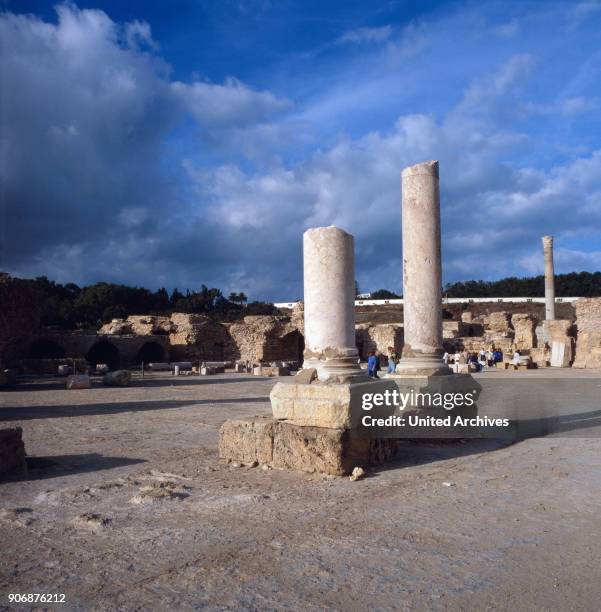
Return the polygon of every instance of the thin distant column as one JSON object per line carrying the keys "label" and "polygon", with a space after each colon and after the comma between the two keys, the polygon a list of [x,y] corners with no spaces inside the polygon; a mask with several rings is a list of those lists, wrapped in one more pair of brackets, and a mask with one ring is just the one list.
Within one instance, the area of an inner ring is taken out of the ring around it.
{"label": "thin distant column", "polygon": [[403,356],[397,367],[397,372],[402,374],[429,375],[449,373],[449,368],[442,363],[442,290],[440,208],[439,185],[439,165],[437,161],[428,161],[404,169],[402,173],[402,205],[404,340]]}
{"label": "thin distant column", "polygon": [[553,236],[543,236],[542,239],[544,253],[545,271],[545,320],[555,320],[555,298],[554,275],[553,246]]}
{"label": "thin distant column", "polygon": [[333,379],[343,380],[363,373],[358,364],[358,353],[355,342],[355,316],[354,311],[355,289],[354,260],[354,240],[353,236],[334,226],[309,229],[303,234],[305,350],[303,368],[317,368],[318,377],[322,380]]}

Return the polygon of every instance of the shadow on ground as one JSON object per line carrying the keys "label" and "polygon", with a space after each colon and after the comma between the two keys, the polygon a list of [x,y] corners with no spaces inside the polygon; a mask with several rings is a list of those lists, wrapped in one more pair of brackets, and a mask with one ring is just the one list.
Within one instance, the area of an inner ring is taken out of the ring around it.
{"label": "shadow on ground", "polygon": [[164,400],[86,404],[66,406],[50,406],[46,405],[18,407],[0,407],[0,422],[5,421],[23,420],[47,418],[59,418],[77,416],[106,415],[129,412],[147,411],[220,404],[242,404],[269,403],[269,397],[251,397],[196,400]]}
{"label": "shadow on ground", "polygon": [[63,455],[44,457],[26,457],[27,469],[15,472],[4,477],[3,481],[8,482],[37,480],[81,473],[93,472],[131,465],[146,463],[144,459],[105,456],[95,453]]}
{"label": "shadow on ground", "polygon": [[[157,378],[149,377],[145,378],[137,377],[133,378],[129,387],[157,387],[180,386],[199,386],[209,384],[223,384],[253,382],[259,380],[269,380],[271,377],[263,377],[255,376],[249,377],[245,376],[230,378],[232,377],[219,377],[219,375],[203,377],[195,376],[165,377]],[[19,381],[16,386],[3,388],[2,391],[14,392],[25,391],[64,390],[65,388],[66,378],[53,378],[23,381]],[[106,387],[102,382],[102,376],[91,375],[92,388],[103,388],[108,389],[113,387]]]}

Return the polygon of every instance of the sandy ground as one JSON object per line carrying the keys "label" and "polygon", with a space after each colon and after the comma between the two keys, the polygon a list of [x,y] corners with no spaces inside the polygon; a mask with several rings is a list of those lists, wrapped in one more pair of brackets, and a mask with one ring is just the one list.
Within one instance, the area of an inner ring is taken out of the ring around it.
{"label": "sandy ground", "polygon": [[[137,382],[133,387],[64,391],[57,383],[41,382],[0,394],[0,427],[22,425],[30,467],[28,474],[0,483],[0,609],[8,608],[8,593],[64,593],[66,602],[51,607],[73,610],[251,609],[256,610],[598,610],[601,591],[601,441],[594,429],[507,444],[488,440],[446,443],[408,443],[401,460],[356,482],[340,478],[225,465],[217,456],[217,429],[226,418],[269,413],[268,393],[275,380],[228,374],[207,378],[158,378]],[[561,371],[551,378],[563,381],[565,409],[596,422],[601,405],[601,373]],[[524,414],[551,385],[549,373],[483,373],[481,383],[491,379],[509,391],[525,380],[518,402]]]}

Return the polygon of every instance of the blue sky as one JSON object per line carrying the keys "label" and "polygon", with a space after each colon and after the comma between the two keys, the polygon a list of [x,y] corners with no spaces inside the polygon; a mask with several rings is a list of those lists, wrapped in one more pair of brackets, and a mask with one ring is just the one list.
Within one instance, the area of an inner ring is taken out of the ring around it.
{"label": "blue sky", "polygon": [[356,236],[357,279],[362,290],[401,288],[400,170],[426,159],[440,159],[444,281],[537,274],[542,272],[541,235],[555,235],[557,271],[601,270],[601,2],[337,2],[201,1],[197,0],[55,3],[4,0],[0,5],[0,79],[3,187],[1,208],[0,269],[22,276],[46,275],[62,282],[88,283],[103,280],[157,287],[198,288],[202,283],[264,299],[285,300],[302,296],[301,235],[310,226],[337,224]]}

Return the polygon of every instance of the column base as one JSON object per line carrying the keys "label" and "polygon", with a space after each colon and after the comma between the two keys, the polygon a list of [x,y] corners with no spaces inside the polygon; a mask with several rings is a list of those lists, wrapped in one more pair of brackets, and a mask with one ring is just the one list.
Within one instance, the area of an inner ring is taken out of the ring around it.
{"label": "column base", "polygon": [[302,368],[305,369],[315,368],[319,381],[325,381],[343,383],[352,381],[356,379],[362,379],[367,378],[367,372],[361,369],[358,360],[358,354],[346,356],[338,356],[324,359],[312,358],[305,358]]}
{"label": "column base", "polygon": [[451,368],[447,365],[443,363],[438,355],[420,355],[422,356],[404,357],[398,363],[394,374],[388,374],[387,377],[404,376],[436,376],[453,374]]}

